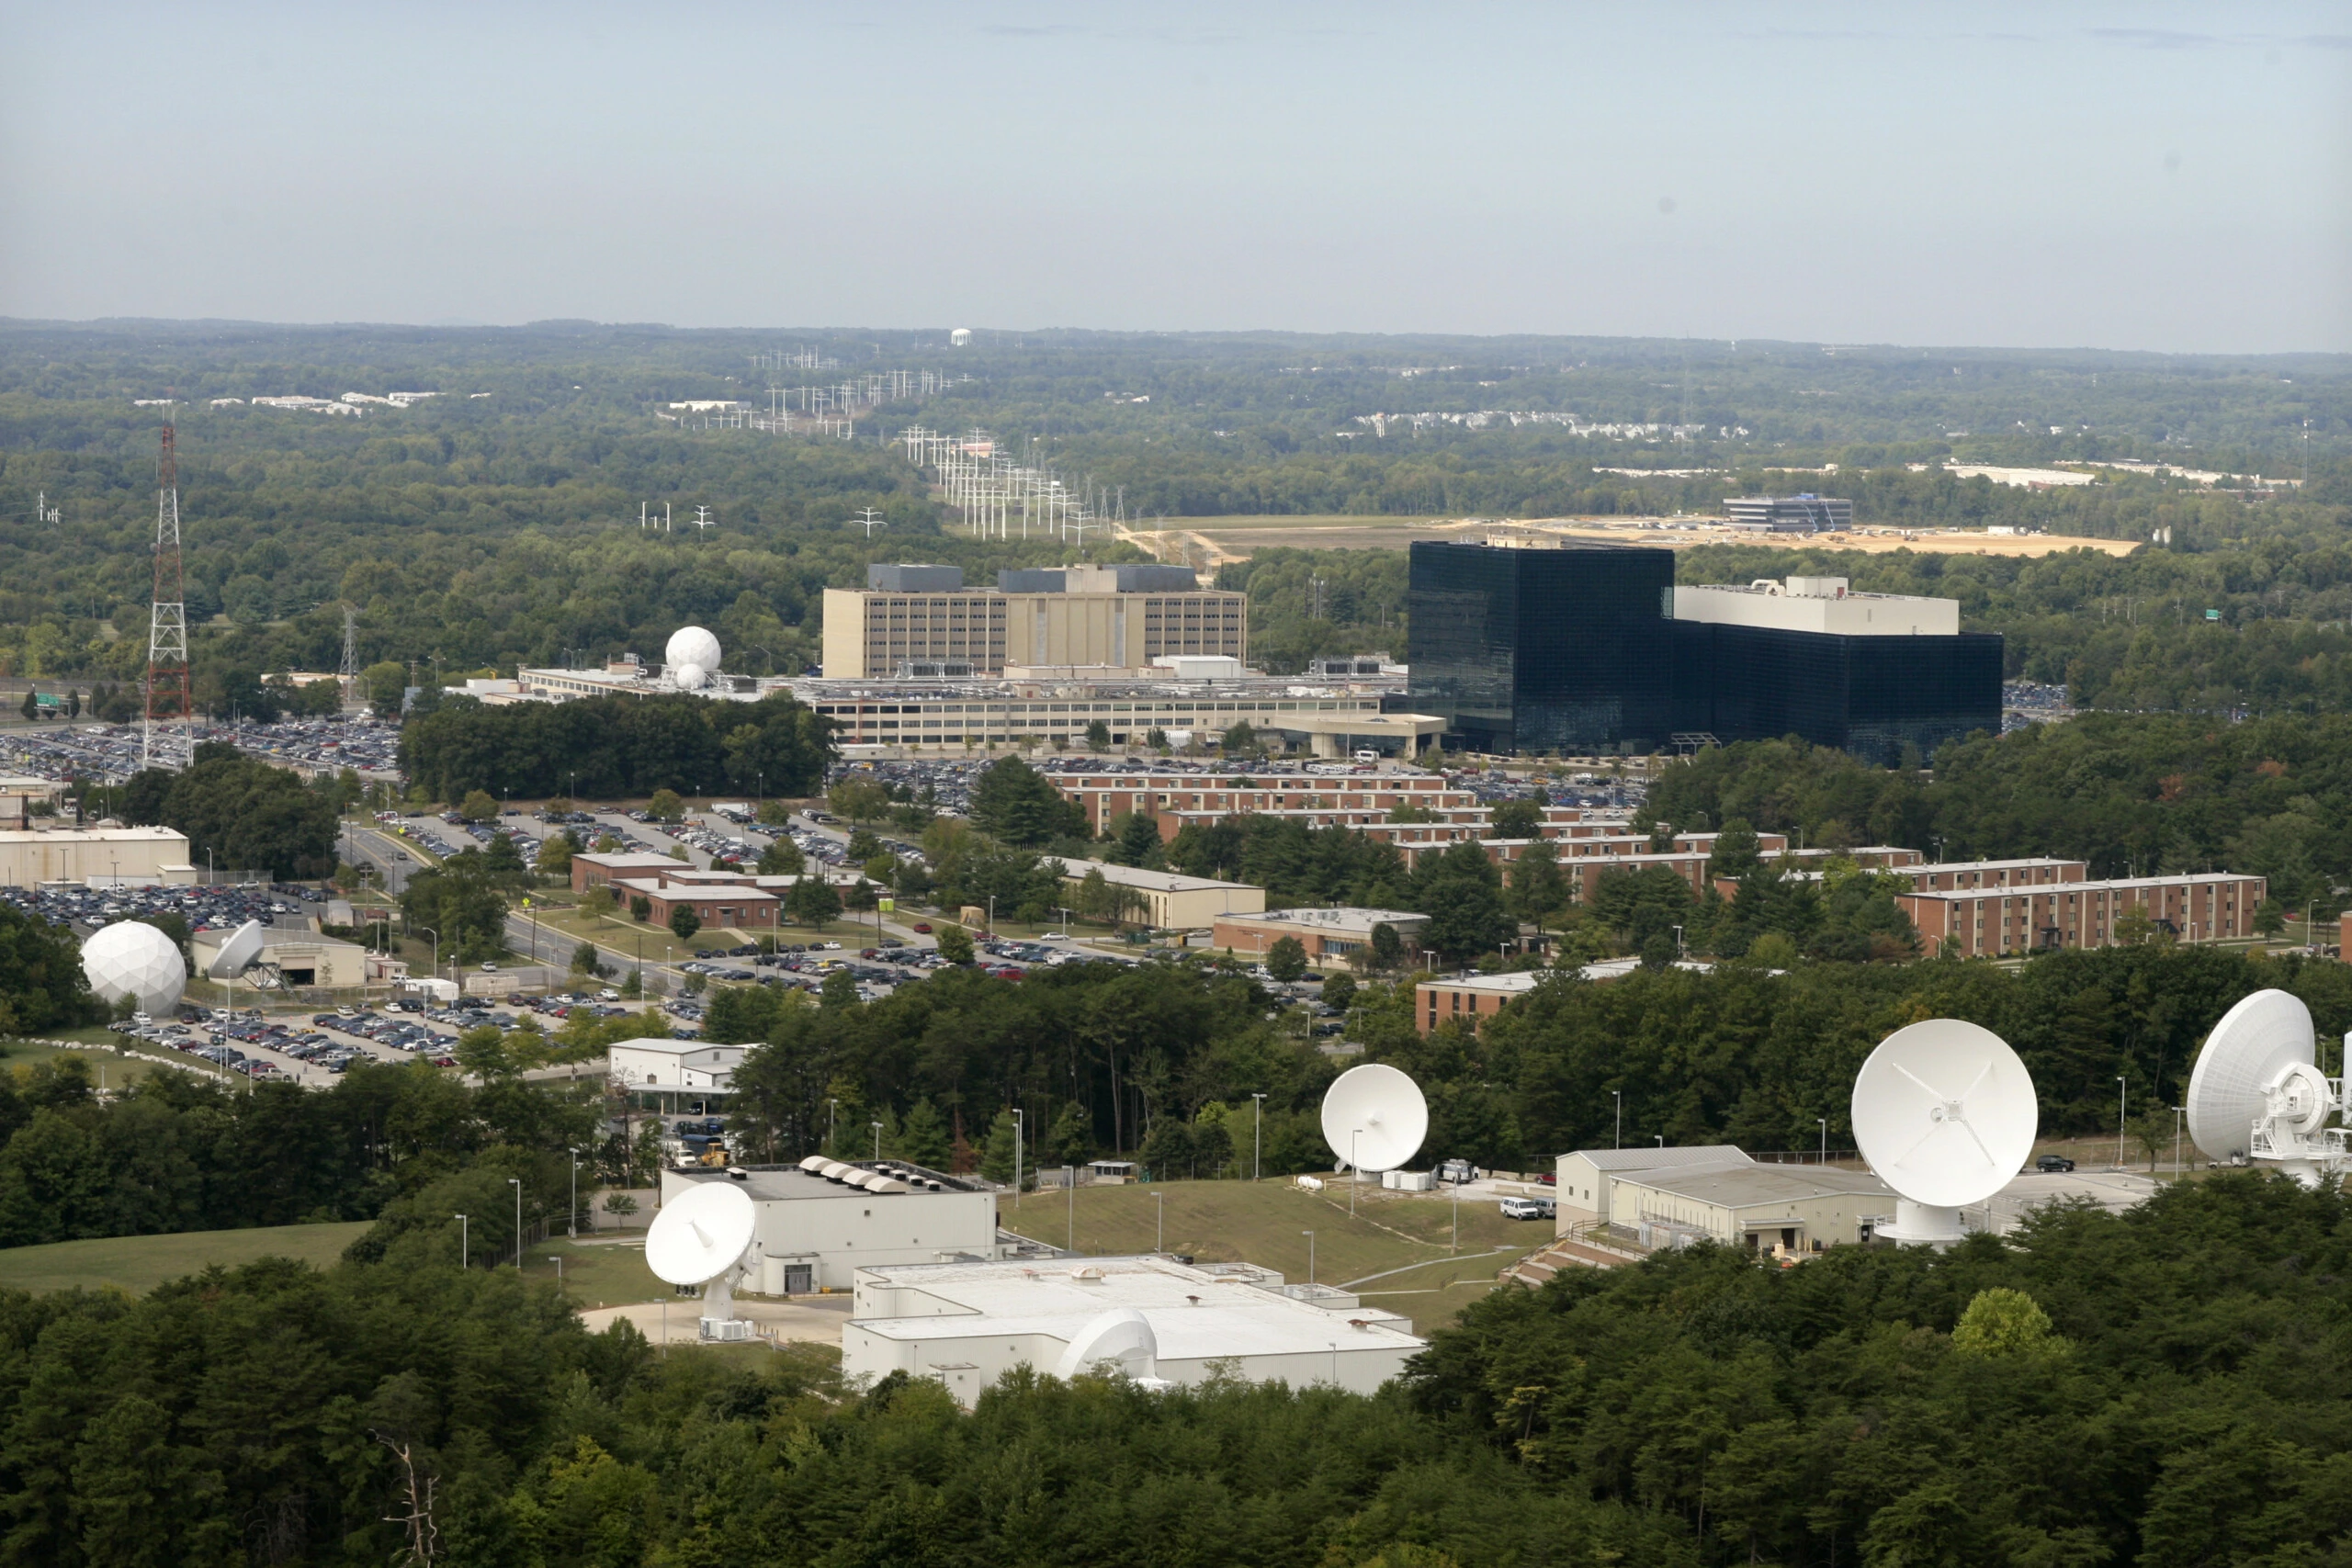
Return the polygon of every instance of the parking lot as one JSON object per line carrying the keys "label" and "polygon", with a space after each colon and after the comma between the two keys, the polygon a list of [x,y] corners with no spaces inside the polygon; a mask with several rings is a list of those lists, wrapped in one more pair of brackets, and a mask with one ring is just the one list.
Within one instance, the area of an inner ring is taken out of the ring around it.
{"label": "parking lot", "polygon": [[[398,780],[398,726],[371,719],[300,718],[266,725],[199,721],[194,728],[194,742],[225,741],[252,755],[304,772],[356,770],[364,783]],[[81,778],[118,784],[141,770],[143,733],[138,725],[68,724],[10,728],[5,743],[17,771],[51,779]]]}

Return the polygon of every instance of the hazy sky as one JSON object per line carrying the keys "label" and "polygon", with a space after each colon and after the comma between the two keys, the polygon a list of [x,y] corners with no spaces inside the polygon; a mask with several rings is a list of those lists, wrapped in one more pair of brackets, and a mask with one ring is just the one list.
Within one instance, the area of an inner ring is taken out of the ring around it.
{"label": "hazy sky", "polygon": [[0,316],[513,322],[560,316],[699,325],[860,325],[1566,333],[2188,350],[2352,350],[2352,4],[1932,5],[1019,4],[793,6],[94,4],[0,2]]}

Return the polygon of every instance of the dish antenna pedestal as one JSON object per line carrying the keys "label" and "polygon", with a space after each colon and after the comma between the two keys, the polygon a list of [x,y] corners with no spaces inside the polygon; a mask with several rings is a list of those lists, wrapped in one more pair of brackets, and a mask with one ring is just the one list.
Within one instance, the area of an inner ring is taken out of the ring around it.
{"label": "dish antenna pedestal", "polygon": [[1987,1029],[1957,1020],[1932,1020],[1908,1026],[1883,1040],[1856,1077],[1849,1111],[1856,1138],[1867,1164],[1897,1195],[1895,1223],[1875,1234],[1894,1242],[1947,1247],[1964,1238],[1962,1210],[1991,1198],[2018,1172],[2031,1149],[2038,1126],[2038,1103],[2030,1077],[2012,1048]]}
{"label": "dish antenna pedestal", "polygon": [[2185,1110],[2190,1136],[2210,1156],[2253,1158],[2276,1168],[2308,1187],[2347,1165],[2347,1127],[2326,1125],[2332,1114],[2352,1122],[2352,1095],[2345,1079],[2330,1080],[2316,1063],[2316,1032],[2306,1004],[2288,992],[2268,988],[2245,997],[2226,1012],[2208,1038],[2192,1072]]}
{"label": "dish antenna pedestal", "polygon": [[1351,1068],[1333,1081],[1322,1101],[1320,1116],[1324,1137],[1342,1166],[1355,1171],[1383,1171],[1401,1168],[1419,1148],[1426,1136],[1429,1118],[1425,1099],[1412,1079],[1400,1070],[1382,1064],[1369,1064]]}
{"label": "dish antenna pedestal", "polygon": [[757,1212],[747,1193],[730,1182],[699,1183],[663,1207],[647,1235],[646,1259],[653,1273],[673,1285],[703,1287],[700,1336],[707,1340],[744,1340],[751,1337],[751,1325],[732,1317],[732,1292],[737,1278],[752,1258]]}

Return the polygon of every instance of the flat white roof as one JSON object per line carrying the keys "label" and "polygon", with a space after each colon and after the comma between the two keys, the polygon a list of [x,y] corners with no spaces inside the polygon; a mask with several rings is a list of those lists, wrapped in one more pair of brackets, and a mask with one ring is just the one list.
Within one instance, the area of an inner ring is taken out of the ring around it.
{"label": "flat white roof", "polygon": [[1572,1156],[1584,1159],[1600,1172],[1631,1172],[1680,1167],[1754,1164],[1749,1156],[1735,1145],[1722,1145],[1673,1147],[1645,1146],[1606,1150],[1592,1149],[1574,1151]]}
{"label": "flat white roof", "polygon": [[1427,924],[1431,917],[1415,912],[1363,908],[1344,907],[1337,908],[1301,908],[1233,915],[1227,918],[1239,921],[1287,924],[1368,935],[1374,926],[1384,923],[1400,927],[1419,927]]}
{"label": "flat white roof", "polygon": [[718,1053],[731,1051],[740,1055],[749,1047],[698,1040],[688,1040],[662,1037],[639,1037],[612,1043],[608,1050],[634,1050],[679,1056],[698,1053],[711,1053],[715,1057]]}
{"label": "flat white roof", "polygon": [[[1415,1351],[1425,1343],[1408,1331],[1409,1320],[1381,1310],[1345,1306],[1330,1311],[1261,1284],[1157,1257],[1062,1258],[1045,1265],[1001,1262],[871,1267],[858,1270],[866,1280],[916,1291],[967,1308],[967,1314],[854,1319],[856,1326],[885,1338],[926,1341],[1037,1335],[1069,1342],[1103,1312],[1128,1307],[1141,1312],[1152,1325],[1160,1361],[1204,1360],[1222,1357],[1328,1354],[1331,1349]],[[1081,1269],[1100,1275],[1085,1281],[1073,1276]]]}
{"label": "flat white roof", "polygon": [[1636,1170],[1619,1173],[1626,1179],[1646,1188],[1735,1210],[1761,1207],[1780,1209],[1792,1202],[1841,1195],[1883,1196],[1892,1201],[1896,1194],[1874,1175],[1827,1167],[1787,1167],[1752,1164],[1743,1155],[1740,1161]]}
{"label": "flat white roof", "polygon": [[1224,890],[1263,891],[1253,886],[1095,861],[1065,861],[1065,877],[1080,880],[1091,872],[1100,872],[1106,882],[1159,892],[1200,892]]}
{"label": "flat white roof", "polygon": [[[819,1201],[850,1200],[896,1202],[947,1196],[973,1197],[980,1190],[967,1183],[933,1173],[924,1173],[949,1185],[943,1193],[911,1186],[905,1191],[882,1192],[833,1181],[795,1167],[747,1169],[741,1181],[722,1172],[670,1173],[681,1181],[730,1182],[743,1188],[754,1201]],[[913,1168],[887,1159],[877,1164],[871,1161],[842,1162],[863,1173]]]}

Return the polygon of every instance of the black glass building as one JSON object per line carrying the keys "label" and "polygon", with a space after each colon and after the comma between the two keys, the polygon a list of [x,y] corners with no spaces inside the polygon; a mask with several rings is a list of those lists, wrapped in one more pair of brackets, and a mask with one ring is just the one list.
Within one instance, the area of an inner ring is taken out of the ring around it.
{"label": "black glass building", "polygon": [[1678,619],[1674,624],[1675,730],[1706,734],[1724,743],[1794,735],[1815,744],[1845,750],[1880,765],[1894,766],[1907,743],[1927,759],[1943,743],[1979,729],[1999,733],[2004,640],[1997,634],[1856,636]]}
{"label": "black glass building", "polygon": [[1408,592],[1409,707],[1447,719],[1447,747],[1498,753],[1660,749],[1679,734],[1731,741],[1793,736],[1894,766],[1909,745],[1928,758],[1947,740],[2001,728],[2002,637],[1957,632],[1957,607],[1949,602],[1849,593],[1843,579],[1790,579],[1788,584],[1690,590],[1677,619],[1673,551],[1599,544],[1529,549],[1426,541],[1410,546]]}
{"label": "black glass building", "polygon": [[1498,753],[1649,749],[1665,744],[1674,725],[1673,554],[1664,549],[1581,544],[1555,550],[1417,540],[1410,547],[1408,582],[1410,701],[1415,709],[1448,718],[1447,745]]}

